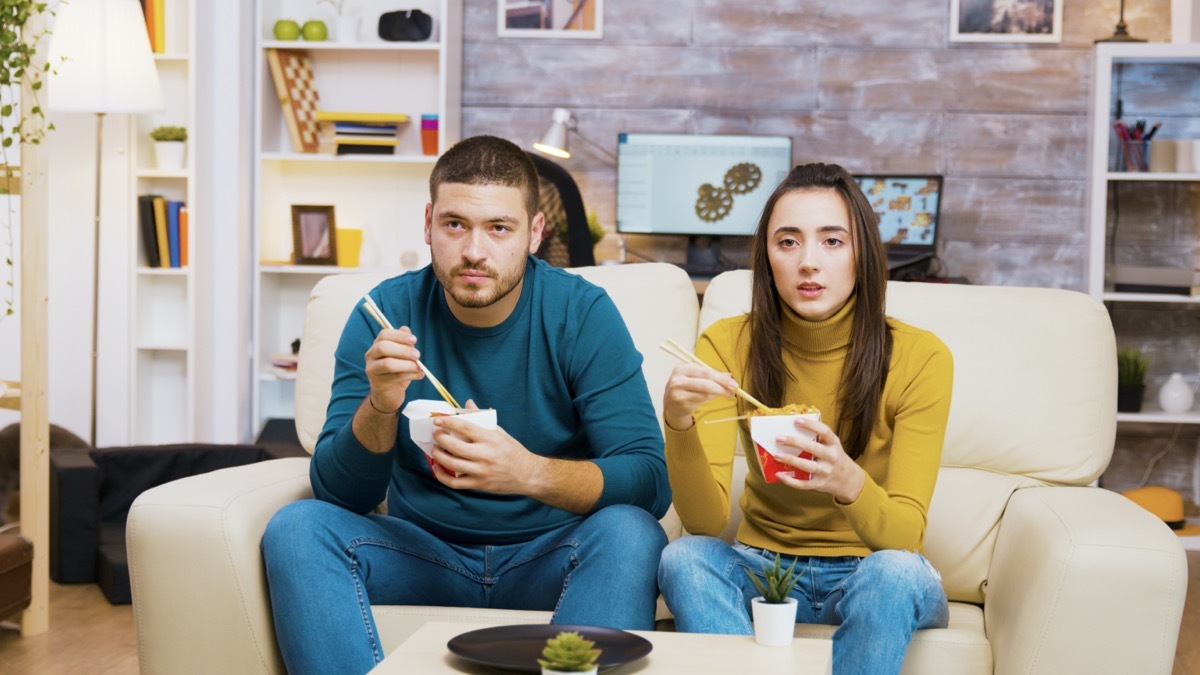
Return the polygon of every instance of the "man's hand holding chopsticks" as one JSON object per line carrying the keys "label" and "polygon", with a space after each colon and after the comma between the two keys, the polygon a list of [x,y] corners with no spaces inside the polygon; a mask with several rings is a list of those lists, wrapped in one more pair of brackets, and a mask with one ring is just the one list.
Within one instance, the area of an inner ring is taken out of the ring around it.
{"label": "man's hand holding chopsticks", "polygon": [[425,377],[418,364],[420,354],[415,346],[417,339],[405,325],[397,329],[384,329],[379,332],[372,345],[365,354],[365,372],[370,384],[370,390],[354,418],[353,427],[356,436],[363,445],[374,452],[386,452],[392,448],[395,442],[398,414],[405,401],[406,390],[411,382]]}

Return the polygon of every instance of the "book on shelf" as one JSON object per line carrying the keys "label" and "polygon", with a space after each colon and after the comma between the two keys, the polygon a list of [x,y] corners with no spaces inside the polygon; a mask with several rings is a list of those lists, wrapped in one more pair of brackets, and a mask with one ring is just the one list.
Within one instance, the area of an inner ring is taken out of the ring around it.
{"label": "book on shelf", "polygon": [[168,200],[167,205],[169,267],[173,268],[177,268],[181,267],[181,260],[180,256],[181,252],[180,239],[181,235],[179,213],[182,206],[182,202],[173,200]]}
{"label": "book on shelf", "polygon": [[335,154],[340,155],[365,154],[391,155],[395,153],[395,145],[378,145],[355,143],[341,143],[336,145]]}
{"label": "book on shelf", "polygon": [[275,354],[270,357],[272,372],[280,379],[290,380],[295,379],[298,367],[298,355],[289,353],[287,354]]}
{"label": "book on shelf", "polygon": [[186,204],[182,204],[179,211],[180,235],[180,265],[187,268],[189,261],[189,213]]}
{"label": "book on shelf", "polygon": [[143,245],[146,255],[146,265],[151,268],[160,266],[159,253],[155,223],[154,202],[155,195],[140,195],[138,199],[139,215],[139,225],[141,232]]}
{"label": "book on shelf", "polygon": [[394,136],[399,133],[400,125],[396,124],[366,124],[346,122],[319,122],[319,130],[322,135],[355,135],[378,136]]}
{"label": "book on shelf", "polygon": [[319,106],[319,96],[316,90],[311,61],[305,50],[267,49],[266,55],[271,75],[294,150],[301,153],[317,153],[319,142],[316,116]]}
{"label": "book on shelf", "polygon": [[322,122],[372,124],[378,125],[387,124],[395,125],[407,123],[409,119],[408,115],[401,113],[367,112],[353,111],[340,111],[318,110],[316,114],[316,122]]}
{"label": "book on shelf", "polygon": [[153,198],[153,208],[157,248],[159,260],[157,267],[163,268],[168,267],[170,262],[169,241],[167,227],[167,218],[166,199],[156,194]]}
{"label": "book on shelf", "polygon": [[1128,266],[1117,265],[1113,270],[1113,278],[1114,290],[1118,292],[1181,295],[1200,296],[1200,270],[1195,269],[1160,267]]}
{"label": "book on shelf", "polygon": [[151,50],[155,53],[165,53],[165,17],[164,0],[140,0],[146,23]]}

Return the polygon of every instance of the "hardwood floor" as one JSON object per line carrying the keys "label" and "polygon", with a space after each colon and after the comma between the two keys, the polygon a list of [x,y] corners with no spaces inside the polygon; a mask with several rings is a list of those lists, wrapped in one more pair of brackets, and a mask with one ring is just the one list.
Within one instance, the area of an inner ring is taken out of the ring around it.
{"label": "hardwood floor", "polygon": [[[3,673],[34,673],[48,675],[88,673],[94,675],[135,675],[139,671],[131,605],[109,606],[96,584],[62,585],[50,583],[50,631],[44,635],[22,638],[16,628],[0,627],[0,661]],[[1188,551],[1189,579],[1186,603],[1172,675],[1200,675],[1200,551]]]}
{"label": "hardwood floor", "polygon": [[131,605],[110,606],[96,584],[62,585],[50,582],[50,631],[43,635],[22,637],[17,628],[6,625],[0,632],[0,671],[13,674],[63,675],[85,673],[96,675],[137,675],[138,660],[132,609]]}

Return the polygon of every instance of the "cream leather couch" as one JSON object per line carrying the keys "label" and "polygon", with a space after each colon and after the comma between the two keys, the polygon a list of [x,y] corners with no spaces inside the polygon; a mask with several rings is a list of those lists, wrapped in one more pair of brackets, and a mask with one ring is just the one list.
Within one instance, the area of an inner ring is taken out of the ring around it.
{"label": "cream leather couch", "polygon": [[[931,507],[926,554],[941,572],[952,604],[949,629],[919,631],[908,652],[903,673],[1167,673],[1171,671],[1186,588],[1186,558],[1174,535],[1157,519],[1117,494],[1088,486],[1109,462],[1115,431],[1115,345],[1105,308],[1081,294],[1059,290],[891,283],[888,313],[937,333],[955,353],[955,390],[941,472]],[[128,544],[141,669],[146,673],[283,672],[274,637],[258,543],[267,520],[283,503],[311,497],[306,459],[284,459],[187,478],[146,492],[133,504],[128,521]],[[576,270],[610,292],[644,355],[646,375],[656,409],[673,360],[656,348],[666,337],[691,346],[700,327],[748,308],[749,273],[729,272],[711,282],[699,314],[692,284],[680,269],[662,263]],[[332,351],[350,307],[381,277],[354,275],[327,278],[313,290],[305,326],[296,397],[298,432],[309,450],[322,424],[332,371]],[[377,605],[374,614],[387,651],[392,649],[423,622],[436,619],[502,623],[547,622],[549,613]],[[799,625],[797,635],[829,636],[832,627]],[[680,533],[670,512],[663,522],[671,537]]]}

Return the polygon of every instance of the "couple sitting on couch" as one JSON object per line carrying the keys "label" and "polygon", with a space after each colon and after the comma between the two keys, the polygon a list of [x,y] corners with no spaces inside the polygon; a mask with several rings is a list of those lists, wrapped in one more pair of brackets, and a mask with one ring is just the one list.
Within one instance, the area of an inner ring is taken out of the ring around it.
{"label": "couple sitting on couch", "polygon": [[[534,167],[521,148],[496,137],[466,138],[442,156],[432,172],[424,225],[432,266],[382,283],[370,295],[396,328],[380,330],[361,308],[350,315],[339,345],[329,413],[310,466],[315,499],[286,505],[268,524],[261,544],[279,644],[289,672],[365,672],[384,658],[370,604],[412,604],[554,610],[553,622],[651,630],[660,591],[682,631],[750,634],[751,579],[765,559],[799,560],[799,621],[834,625],[835,673],[897,673],[914,630],[947,625],[947,601],[937,573],[921,556],[927,510],[936,478],[949,407],[952,370],[950,351],[933,335],[883,316],[886,266],[872,210],[851,176],[838,166],[811,164],[795,168],[767,201],[754,241],[752,312],[716,323],[699,339],[697,356],[714,367],[677,365],[664,392],[665,446],[641,370],[641,359],[617,310],[602,289],[532,258],[543,232]],[[708,536],[683,537],[669,545],[658,521],[673,503],[690,533],[715,536],[727,525],[736,436],[748,443],[746,423],[705,423],[750,412],[732,395],[740,384],[768,406],[808,402],[822,411],[822,421],[798,421],[799,435],[778,440],[812,456],[781,459],[809,479],[782,474],[768,482],[752,452],[737,545]],[[410,441],[400,414],[406,401],[437,398],[423,364],[475,404],[496,408],[500,427],[489,430],[451,416],[435,418],[431,461]],[[371,513],[387,497],[387,516]]]}

